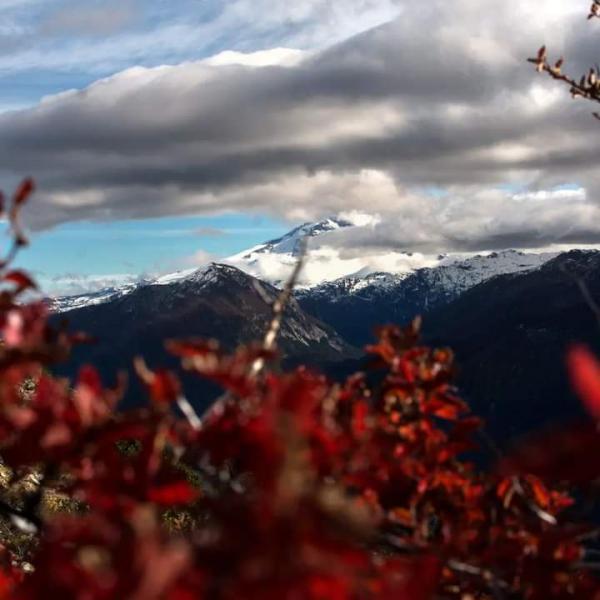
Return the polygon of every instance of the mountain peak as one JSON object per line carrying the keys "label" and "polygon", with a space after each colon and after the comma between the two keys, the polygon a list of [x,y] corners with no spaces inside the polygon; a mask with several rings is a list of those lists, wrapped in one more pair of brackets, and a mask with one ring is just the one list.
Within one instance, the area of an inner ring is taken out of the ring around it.
{"label": "mountain peak", "polygon": [[256,255],[273,254],[287,254],[293,257],[298,257],[300,250],[302,241],[308,238],[313,238],[328,232],[334,231],[343,228],[355,226],[348,220],[337,217],[329,217],[314,223],[307,222],[294,228],[289,232],[278,238],[273,239],[232,257],[230,260],[234,261],[239,259],[250,260],[254,260]]}
{"label": "mountain peak", "polygon": [[248,285],[254,279],[248,274],[234,266],[227,264],[212,262],[207,266],[197,270],[185,280],[202,283],[234,282],[244,285]]}
{"label": "mountain peak", "polygon": [[600,251],[593,249],[573,249],[558,255],[544,265],[544,268],[548,270],[558,269],[576,276],[584,275],[593,270],[597,271],[600,267]]}

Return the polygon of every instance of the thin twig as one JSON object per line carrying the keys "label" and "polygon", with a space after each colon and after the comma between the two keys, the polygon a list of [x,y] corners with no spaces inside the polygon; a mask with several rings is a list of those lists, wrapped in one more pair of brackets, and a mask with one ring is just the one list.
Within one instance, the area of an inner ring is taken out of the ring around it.
{"label": "thin twig", "polygon": [[519,477],[513,477],[512,481],[513,489],[523,498],[527,505],[534,514],[543,521],[554,526],[558,524],[556,518],[542,508],[529,497],[525,491],[520,481]]}
{"label": "thin twig", "polygon": [[503,592],[512,590],[510,584],[496,576],[491,570],[482,568],[475,565],[468,564],[458,560],[450,559],[447,563],[448,568],[457,573],[460,573],[471,576],[481,578],[488,586],[495,598],[503,598],[505,597]]}
{"label": "thin twig", "polygon": [[179,395],[177,399],[177,404],[179,408],[183,414],[186,418],[190,425],[194,430],[199,431],[202,427],[202,422],[200,418],[187,398],[183,395]]}
{"label": "thin twig", "polygon": [[[275,349],[277,338],[281,328],[284,313],[298,280],[301,271],[303,267],[306,254],[307,242],[304,237],[299,243],[299,255],[294,268],[283,289],[273,304],[271,321],[263,339],[262,348],[268,352]],[[217,416],[223,413],[228,402],[232,401],[232,395],[228,391],[217,399],[204,413],[198,420],[197,428],[201,429],[204,421],[211,416]],[[263,371],[266,363],[264,357],[259,357],[251,364],[249,372],[250,377],[255,378]],[[264,290],[259,282],[254,282],[254,288],[265,302],[269,301]]]}
{"label": "thin twig", "polygon": [[581,542],[590,541],[596,541],[600,540],[600,528],[597,528],[591,531],[586,532],[576,537],[576,541],[577,540]]}
{"label": "thin twig", "polygon": [[[179,408],[187,420],[191,427],[197,431],[201,429],[201,420],[191,404],[185,396],[181,392],[177,397],[176,402]],[[133,362],[136,373],[145,385],[150,386],[154,384],[157,375],[148,367],[142,356],[135,357]]]}
{"label": "thin twig", "polygon": [[[262,349],[268,352],[274,350],[276,346],[277,337],[280,331],[282,325],[284,313],[293,292],[297,284],[305,260],[307,245],[306,239],[302,238],[299,243],[299,255],[295,266],[282,291],[274,303],[272,319],[263,341]],[[252,364],[250,370],[251,377],[256,377],[264,368],[266,360],[262,357],[258,357]]]}
{"label": "thin twig", "polygon": [[[578,81],[562,72],[562,67],[565,60],[561,57],[553,66],[548,62],[546,46],[541,46],[536,57],[527,59],[527,61],[534,64],[538,73],[546,72],[554,79],[566,83],[570,86],[570,91],[573,98],[581,97],[596,103],[600,103],[600,82],[598,66],[590,69],[588,73],[583,75]],[[594,0],[588,18],[600,17],[599,3]],[[593,116],[600,120],[600,114],[595,112]]]}

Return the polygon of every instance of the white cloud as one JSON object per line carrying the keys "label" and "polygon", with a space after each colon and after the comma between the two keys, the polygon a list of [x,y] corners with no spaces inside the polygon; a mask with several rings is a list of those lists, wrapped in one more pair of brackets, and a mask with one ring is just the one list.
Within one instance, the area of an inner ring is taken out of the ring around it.
{"label": "white cloud", "polygon": [[40,281],[43,285],[43,289],[49,294],[56,297],[65,296],[73,296],[87,293],[91,293],[109,288],[119,288],[125,285],[137,283],[140,279],[138,275],[117,273],[115,274],[91,275],[85,275],[73,273],[66,273],[52,277],[41,277]]}
{"label": "white cloud", "polygon": [[109,74],[137,63],[147,65],[174,63],[206,56],[218,48],[240,51],[264,50],[277,46],[288,46],[311,50],[324,47],[390,20],[400,12],[401,0],[296,0],[217,0],[209,5],[192,0],[177,0],[167,3],[160,0],[88,0],[84,3],[68,0],[8,0],[2,3],[3,18],[17,36],[12,52],[0,53],[0,69],[5,73],[44,69],[62,72],[74,71],[88,73]]}
{"label": "white cloud", "polygon": [[299,64],[308,56],[308,52],[295,49],[285,48],[275,48],[273,49],[265,50],[248,53],[229,51],[225,51],[218,54],[203,61],[203,63],[212,66],[229,66],[234,65],[262,67],[273,66],[295,66]]}
{"label": "white cloud", "polygon": [[[434,266],[439,263],[438,255],[418,253],[405,253],[394,251],[382,251],[376,248],[370,251],[363,249],[359,252],[349,252],[345,249],[323,245],[309,249],[298,282],[300,286],[310,286],[343,277],[379,272],[388,272],[400,274],[408,273],[420,268]],[[254,256],[250,262],[237,259],[225,261],[261,279],[274,282],[285,282],[289,277],[298,259],[290,254],[264,254]]]}

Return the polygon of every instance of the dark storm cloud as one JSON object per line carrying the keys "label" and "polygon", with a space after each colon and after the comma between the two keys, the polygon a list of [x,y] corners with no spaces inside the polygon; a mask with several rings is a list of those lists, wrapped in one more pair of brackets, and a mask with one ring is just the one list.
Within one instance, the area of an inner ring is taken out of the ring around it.
{"label": "dark storm cloud", "polygon": [[[42,191],[28,220],[39,229],[67,220],[88,219],[104,220],[234,210],[266,212],[291,219],[312,218],[344,210],[360,210],[385,214],[382,224],[352,238],[342,235],[335,244],[381,245],[389,248],[476,249],[600,241],[596,204],[600,180],[595,174],[600,141],[600,129],[589,115],[592,106],[570,102],[567,91],[533,72],[525,60],[544,42],[556,53],[569,52],[569,69],[585,71],[592,55],[593,40],[583,14],[564,14],[559,2],[537,13],[534,2],[508,1],[488,15],[472,0],[445,3],[440,0],[425,4],[405,3],[400,19],[298,61],[298,56],[275,50],[260,57],[236,56],[228,60],[189,63],[156,69],[132,69],[83,90],[53,98],[32,109],[0,116],[0,167],[8,177],[24,172],[36,173]],[[580,186],[576,199],[552,190],[563,183]],[[431,198],[430,188],[441,189],[442,199]],[[513,188],[528,192],[515,199]]]}

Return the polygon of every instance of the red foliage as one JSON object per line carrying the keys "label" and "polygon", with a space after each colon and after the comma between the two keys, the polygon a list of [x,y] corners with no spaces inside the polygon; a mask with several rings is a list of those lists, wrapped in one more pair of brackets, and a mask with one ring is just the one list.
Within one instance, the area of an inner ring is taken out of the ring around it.
{"label": "red foliage", "polygon": [[[199,424],[177,418],[169,406],[183,400],[183,389],[174,373],[149,370],[141,360],[136,365],[151,400],[146,408],[126,413],[114,410],[125,389],[123,382],[114,390],[104,388],[95,369],[85,366],[75,386],[46,374],[42,369],[65,356],[76,337],[49,330],[44,304],[23,302],[22,294],[35,286],[26,274],[13,271],[2,275],[9,288],[0,293],[0,454],[15,472],[34,466],[41,472],[42,488],[62,477],[62,490],[86,506],[84,513],[73,516],[42,515],[35,504],[16,509],[0,505],[3,517],[39,526],[39,545],[31,558],[35,572],[26,575],[14,567],[16,557],[5,547],[0,578],[0,597],[97,600],[117,598],[315,600],[469,598],[598,599],[599,584],[586,567],[586,545],[590,527],[569,522],[566,511],[573,503],[564,482],[589,488],[599,469],[570,470],[558,448],[534,443],[487,472],[464,460],[465,453],[477,449],[476,435],[482,426],[453,388],[453,353],[419,346],[419,321],[406,328],[386,327],[379,332],[379,343],[367,349],[386,374],[373,386],[362,372],[337,385],[303,368],[281,375],[267,370],[256,376],[253,363],[274,358],[260,347],[240,348],[230,357],[214,343],[192,340],[167,344],[186,369],[220,384],[226,392]],[[576,388],[593,417],[600,417],[600,368],[586,350],[573,350],[569,360]],[[566,447],[569,461],[589,451],[572,434]],[[189,523],[187,527],[165,527],[161,521],[167,508]],[[25,183],[15,197],[12,223],[33,185]],[[18,386],[28,377],[35,379],[35,390],[25,399]],[[597,432],[588,428],[584,442],[598,445]],[[21,243],[20,229],[13,224],[16,246]],[[120,445],[133,440],[130,452]]]}
{"label": "red foliage", "polygon": [[574,389],[578,394],[588,412],[596,421],[600,421],[600,363],[584,346],[575,346],[570,351],[568,355],[568,364],[572,379]]}

